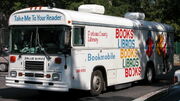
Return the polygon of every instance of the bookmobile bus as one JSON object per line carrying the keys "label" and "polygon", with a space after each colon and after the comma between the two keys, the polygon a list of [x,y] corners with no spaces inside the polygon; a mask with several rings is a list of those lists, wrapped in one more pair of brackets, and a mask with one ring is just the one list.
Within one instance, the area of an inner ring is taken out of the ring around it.
{"label": "bookmobile bus", "polygon": [[137,12],[125,14],[125,17],[116,17],[104,15],[104,7],[99,5],[81,5],[78,9],[78,11],[74,11],[48,7],[32,7],[16,11],[9,17],[10,35],[10,44],[9,48],[10,52],[9,59],[10,59],[9,66],[9,72],[6,78],[6,85],[10,87],[33,89],[51,91],[68,91],[72,89],[89,90],[92,95],[98,95],[109,86],[129,83],[144,79],[150,82],[159,75],[166,73],[173,68],[173,35],[174,29],[168,25],[155,22],[145,21],[143,20],[145,16],[143,13],[137,13]]}

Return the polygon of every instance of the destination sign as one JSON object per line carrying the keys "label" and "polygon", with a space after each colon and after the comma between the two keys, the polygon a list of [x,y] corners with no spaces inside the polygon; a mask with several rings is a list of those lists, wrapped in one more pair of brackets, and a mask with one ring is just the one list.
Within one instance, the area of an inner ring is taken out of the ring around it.
{"label": "destination sign", "polygon": [[65,24],[65,19],[63,14],[56,12],[27,12],[25,13],[21,13],[15,14],[10,17],[10,21],[9,24],[12,25],[19,25],[21,24],[26,25],[24,24],[28,25],[39,24],[37,25],[52,24]]}

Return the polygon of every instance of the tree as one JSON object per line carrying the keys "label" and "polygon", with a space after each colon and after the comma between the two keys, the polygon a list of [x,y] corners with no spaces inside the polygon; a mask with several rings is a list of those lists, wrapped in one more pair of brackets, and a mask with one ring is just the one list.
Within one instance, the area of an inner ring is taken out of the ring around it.
{"label": "tree", "polygon": [[178,16],[180,12],[180,0],[1,0],[0,3],[0,18],[1,26],[7,26],[8,20],[9,17],[11,13],[17,10],[28,7],[39,6],[47,6],[52,3],[55,3],[57,8],[69,9],[73,10],[77,10],[80,4],[97,4],[102,5],[106,8],[105,13],[107,15],[119,16],[123,16],[126,12],[144,12],[146,16],[146,20],[155,21],[172,25],[176,30],[176,36],[180,36],[180,17]]}

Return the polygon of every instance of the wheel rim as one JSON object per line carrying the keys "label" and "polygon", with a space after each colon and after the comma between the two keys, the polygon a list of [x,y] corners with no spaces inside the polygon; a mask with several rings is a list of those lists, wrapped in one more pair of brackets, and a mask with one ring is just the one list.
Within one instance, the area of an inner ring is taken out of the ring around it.
{"label": "wheel rim", "polygon": [[153,76],[152,69],[148,69],[147,73],[147,77],[148,81],[151,81]]}
{"label": "wheel rim", "polygon": [[96,75],[95,77],[94,75],[93,82],[93,88],[95,91],[99,91],[101,89],[102,81],[100,77]]}

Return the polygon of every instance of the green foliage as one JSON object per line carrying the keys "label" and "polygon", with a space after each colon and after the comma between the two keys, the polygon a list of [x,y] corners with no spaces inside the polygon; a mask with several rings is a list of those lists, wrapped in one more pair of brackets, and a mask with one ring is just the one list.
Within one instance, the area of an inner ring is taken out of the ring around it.
{"label": "green foliage", "polygon": [[26,7],[26,5],[21,3],[22,2],[14,2],[14,4],[12,8],[10,9],[13,11],[15,11]]}
{"label": "green foliage", "polygon": [[97,4],[105,6],[106,11],[105,12],[106,15],[121,16],[122,16],[127,12],[144,12],[146,16],[146,20],[155,21],[163,23],[166,23],[171,25],[175,28],[176,32],[176,36],[180,36],[180,17],[178,16],[180,12],[180,0],[1,0],[0,3],[0,14],[6,15],[6,19],[8,19],[10,14],[15,11],[23,8],[35,6],[47,6],[51,3],[53,2],[55,3],[57,8],[69,9],[73,10],[77,10],[79,5],[84,4]]}
{"label": "green foliage", "polygon": [[79,6],[85,3],[82,2],[73,2],[69,4],[66,8],[72,10],[76,10],[77,11]]}

